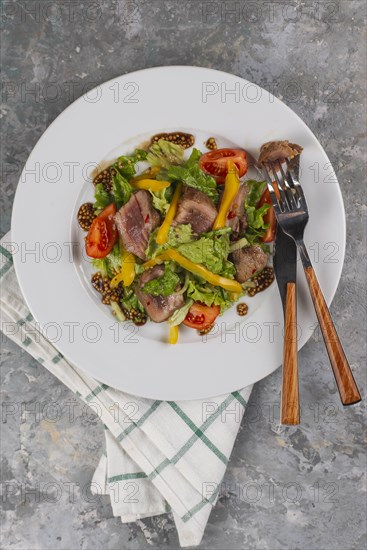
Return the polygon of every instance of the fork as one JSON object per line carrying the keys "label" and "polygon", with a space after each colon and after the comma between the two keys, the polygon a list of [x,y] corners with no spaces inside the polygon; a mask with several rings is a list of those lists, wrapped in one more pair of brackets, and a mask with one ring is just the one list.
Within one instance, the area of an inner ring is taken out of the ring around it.
{"label": "fork", "polygon": [[306,248],[303,237],[305,228],[309,219],[307,204],[303,191],[298,178],[299,154],[291,159],[287,158],[283,161],[267,162],[263,163],[262,172],[266,180],[277,220],[283,231],[293,239],[298,249],[317,316],[343,405],[355,404],[360,401],[361,397],[329,311]]}

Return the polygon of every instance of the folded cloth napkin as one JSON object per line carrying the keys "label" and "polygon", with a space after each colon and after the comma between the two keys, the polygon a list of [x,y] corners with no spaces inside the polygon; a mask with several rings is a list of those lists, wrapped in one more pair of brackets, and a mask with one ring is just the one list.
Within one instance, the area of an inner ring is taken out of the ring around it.
{"label": "folded cloth napkin", "polygon": [[109,494],[114,516],[120,516],[123,523],[136,521],[142,518],[172,512],[178,533],[181,546],[194,546],[200,543],[211,511],[217,499],[220,485],[230,456],[251,391],[252,386],[218,397],[202,400],[175,402],[156,401],[125,394],[93,379],[66,360],[42,334],[25,303],[16,279],[11,252],[11,237],[9,233],[0,242],[0,275],[2,290],[0,298],[1,328],[6,335],[27,351],[97,413],[105,427],[106,451],[101,458],[92,481],[92,492],[102,494]]}

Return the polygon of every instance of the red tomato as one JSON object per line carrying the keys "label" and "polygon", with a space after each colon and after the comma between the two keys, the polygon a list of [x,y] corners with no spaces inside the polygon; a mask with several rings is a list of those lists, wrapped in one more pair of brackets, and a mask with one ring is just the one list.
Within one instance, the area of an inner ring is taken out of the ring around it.
{"label": "red tomato", "polygon": [[239,176],[242,177],[247,171],[246,151],[240,149],[222,148],[206,153],[200,158],[199,165],[202,170],[214,177],[214,178],[218,184],[224,183],[227,172],[227,161],[232,160],[238,168]]}
{"label": "red tomato", "polygon": [[220,312],[220,307],[213,305],[209,307],[199,302],[195,302],[191,307],[183,323],[187,326],[195,329],[202,330],[211,326],[214,322]]}
{"label": "red tomato", "polygon": [[89,257],[96,258],[103,258],[109,254],[118,239],[118,232],[113,217],[117,212],[116,206],[113,202],[105,208],[99,216],[94,219],[87,235],[86,239],[86,252]]}
{"label": "red tomato", "polygon": [[269,226],[265,235],[261,240],[265,243],[271,242],[275,239],[276,222],[276,218],[273,206],[272,205],[270,194],[267,188],[263,193],[257,206],[258,208],[265,204],[270,204],[271,206],[269,210],[266,213],[263,218],[265,223],[270,225]]}

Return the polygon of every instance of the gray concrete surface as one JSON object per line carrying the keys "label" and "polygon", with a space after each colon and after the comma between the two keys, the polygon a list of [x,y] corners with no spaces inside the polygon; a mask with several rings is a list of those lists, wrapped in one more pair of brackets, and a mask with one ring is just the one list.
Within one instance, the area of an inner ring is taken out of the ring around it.
{"label": "gray concrete surface", "polygon": [[[200,2],[187,0],[118,2],[103,0],[93,2],[1,1],[3,34],[2,63],[3,180],[1,184],[1,236],[9,230],[12,203],[19,173],[33,146],[54,118],[72,101],[93,85],[134,70],[158,65],[181,64],[207,66],[234,73],[262,85],[272,83],[276,94],[304,119],[323,144],[335,167],[344,198],[347,218],[347,251],[343,275],[332,309],[358,382],[365,397],[366,245],[365,237],[366,183],[363,162],[365,154],[365,1]],[[213,511],[201,547],[205,549],[365,549],[365,501],[364,404],[342,409],[320,337],[314,336],[300,353],[300,389],[303,405],[301,427],[278,429],[278,417],[281,375],[279,371],[257,384],[225,477],[220,500]],[[9,481],[21,488],[21,495],[3,497],[2,548],[31,550],[178,548],[178,540],[170,516],[123,525],[112,514],[107,497],[93,501],[85,490],[103,449],[103,430],[98,420],[80,416],[71,423],[66,414],[53,424],[41,413],[34,415],[18,410],[1,421],[2,489]],[[65,405],[76,398],[48,372],[7,339],[2,342],[1,378],[3,404],[22,402],[29,412],[37,403],[41,411],[53,402]],[[56,504],[50,496],[41,489],[48,483],[58,483],[63,492]],[[55,88],[46,86],[51,82],[59,86],[55,97]]]}

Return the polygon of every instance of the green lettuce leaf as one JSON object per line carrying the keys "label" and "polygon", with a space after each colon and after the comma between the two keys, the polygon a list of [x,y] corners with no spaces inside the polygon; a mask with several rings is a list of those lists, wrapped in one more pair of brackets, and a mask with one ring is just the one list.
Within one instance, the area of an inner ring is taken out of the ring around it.
{"label": "green lettuce leaf", "polygon": [[192,299],[187,299],[187,300],[183,306],[175,311],[172,315],[167,321],[167,323],[171,326],[176,326],[182,323],[186,317],[189,310],[192,304],[194,303]]}
{"label": "green lettuce leaf", "polygon": [[167,168],[171,165],[181,164],[183,161],[184,153],[184,149],[180,146],[167,140],[161,139],[150,147],[146,160],[153,166],[157,166],[163,168]]}
{"label": "green lettuce leaf", "polygon": [[158,191],[150,191],[154,208],[164,215],[168,212],[169,207],[172,194],[172,190],[169,188],[165,188]]}
{"label": "green lettuce leaf", "polygon": [[220,275],[227,278],[232,279],[235,277],[236,271],[235,265],[229,260],[225,260],[223,263],[223,267],[220,273]]}
{"label": "green lettuce leaf", "polygon": [[101,273],[103,277],[107,277],[108,275],[107,262],[105,258],[101,258],[99,259],[92,259],[91,263],[96,270],[97,271]]}
{"label": "green lettuce leaf", "polygon": [[249,245],[260,243],[268,228],[268,224],[264,223],[264,216],[271,206],[266,203],[259,208],[256,207],[266,187],[266,183],[264,181],[260,182],[254,180],[250,180],[246,182],[249,188],[249,192],[245,201],[245,210],[248,224],[245,235]]}
{"label": "green lettuce leaf", "polygon": [[271,206],[266,203],[259,208],[252,207],[248,207],[246,210],[248,225],[251,228],[255,230],[264,229],[266,226],[263,219],[264,216]]}
{"label": "green lettuce leaf", "polygon": [[111,252],[104,258],[100,259],[93,259],[92,264],[96,269],[96,270],[101,272],[103,276],[107,277],[112,278],[114,277],[117,271],[121,266],[121,257],[120,253],[119,244],[116,244],[113,248]]}
{"label": "green lettuce leaf", "polygon": [[167,167],[158,174],[157,179],[162,180],[167,180],[172,182],[176,181],[180,181],[189,186],[199,190],[207,194],[212,199],[217,202],[219,195],[216,182],[212,176],[204,173],[199,167],[199,160],[202,154],[198,149],[193,149],[193,150],[188,160],[181,165],[177,166],[173,166],[171,165]]}
{"label": "green lettuce leaf", "polygon": [[103,184],[97,184],[95,187],[95,200],[94,207],[99,210],[103,209],[114,200],[119,208],[129,200],[133,189],[127,181],[136,173],[135,167],[136,163],[140,161],[145,160],[147,155],[146,151],[138,149],[130,156],[120,156],[114,164],[109,169],[110,171],[113,167],[114,173],[112,177],[112,189],[111,194],[104,189]]}
{"label": "green lettuce leaf", "polygon": [[261,238],[265,235],[269,225],[264,222],[264,216],[271,206],[269,204],[265,204],[257,209],[251,206],[246,208],[246,213],[248,225],[245,235],[250,245],[261,242]]}
{"label": "green lettuce leaf", "polygon": [[231,279],[234,275],[234,265],[231,269],[231,262],[227,260],[230,244],[229,235],[232,229],[228,228],[224,228],[217,231],[212,231],[203,235],[199,239],[178,246],[178,251],[188,259],[195,263],[203,265],[212,272],[216,274],[222,274],[225,272],[227,277],[232,274]]}
{"label": "green lettuce leaf", "polygon": [[185,163],[186,168],[190,169],[196,166],[198,166],[199,161],[202,155],[201,151],[195,148],[194,147],[189,158]]}
{"label": "green lettuce leaf", "polygon": [[105,189],[102,183],[98,183],[100,184],[96,184],[94,194],[95,200],[94,204],[94,208],[98,210],[102,210],[112,202],[113,202],[113,198]]}
{"label": "green lettuce leaf", "polygon": [[223,289],[219,287],[215,287],[207,283],[205,284],[200,284],[196,279],[191,279],[189,283],[188,288],[186,293],[187,297],[192,299],[195,302],[200,302],[208,306],[216,305],[220,306],[221,312],[222,313],[232,305],[232,301],[229,296],[228,292]]}
{"label": "green lettuce leaf", "polygon": [[179,224],[179,225],[171,227],[168,234],[167,241],[167,248],[176,248],[181,245],[188,243],[194,240],[195,238],[190,224]]}
{"label": "green lettuce leaf", "polygon": [[125,177],[124,178],[118,170],[112,178],[112,193],[118,209],[122,206],[127,203],[130,198],[132,194],[132,188],[131,186]]}
{"label": "green lettuce leaf", "polygon": [[129,286],[131,287],[123,287],[123,295],[121,299],[121,304],[123,308],[129,311],[132,309],[138,310],[142,312],[146,312],[144,308],[138,299],[136,295],[134,285]]}
{"label": "green lettuce leaf", "polygon": [[166,243],[163,245],[159,245],[156,243],[157,229],[151,234],[146,252],[147,258],[150,259],[155,257],[160,254],[165,250],[169,248],[177,248],[179,245],[191,242],[195,239],[195,237],[192,231],[190,224],[182,224],[170,227]]}
{"label": "green lettuce leaf", "polygon": [[167,169],[167,179],[170,181],[180,181],[187,185],[203,192],[210,198],[216,202],[219,196],[216,183],[213,177],[205,173],[197,166],[195,165],[190,168],[183,166],[172,166]]}
{"label": "green lettuce leaf", "polygon": [[246,206],[256,206],[258,203],[260,199],[262,194],[266,187],[266,182],[264,181],[248,180],[245,182],[249,189],[249,191],[246,197]]}
{"label": "green lettuce leaf", "polygon": [[173,293],[176,289],[180,282],[180,277],[166,265],[164,273],[161,277],[151,280],[145,284],[143,288],[142,287],[143,292],[150,294],[154,296],[168,296]]}
{"label": "green lettuce leaf", "polygon": [[121,258],[120,247],[118,243],[116,243],[111,252],[107,255],[106,260],[108,264],[108,269],[113,272],[114,270],[114,272],[118,271],[121,267]]}
{"label": "green lettuce leaf", "polygon": [[126,178],[128,180],[135,175],[136,171],[135,165],[139,162],[147,159],[147,152],[142,149],[136,149],[132,155],[127,156],[123,155],[118,158],[116,162],[114,163],[113,168],[120,173],[122,177]]}
{"label": "green lettuce leaf", "polygon": [[136,262],[135,263],[135,273],[136,275],[140,275],[145,271],[143,265]]}

